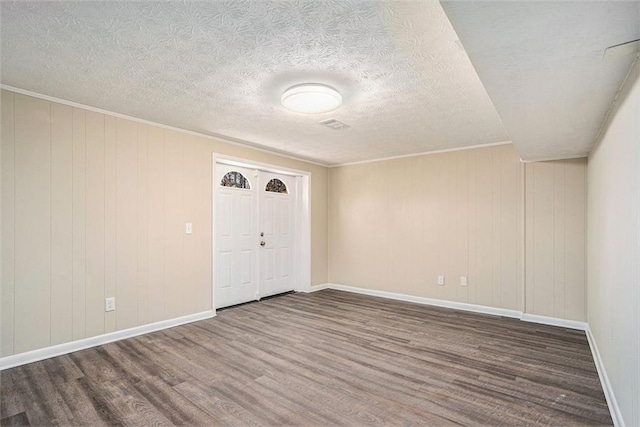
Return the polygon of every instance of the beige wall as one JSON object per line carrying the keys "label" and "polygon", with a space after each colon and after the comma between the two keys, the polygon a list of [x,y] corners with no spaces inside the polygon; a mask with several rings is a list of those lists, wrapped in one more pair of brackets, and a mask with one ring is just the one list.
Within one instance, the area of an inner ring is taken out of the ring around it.
{"label": "beige wall", "polygon": [[[338,284],[439,299],[524,311],[528,313],[574,320],[585,320],[586,303],[585,294],[586,160],[582,159],[527,164],[525,182],[523,176],[525,168],[511,145],[490,147],[333,168],[329,171],[329,282]],[[446,275],[445,286],[437,286],[437,275]],[[468,287],[460,286],[460,276],[468,276]],[[526,222],[526,252],[523,240]]]}
{"label": "beige wall", "polygon": [[629,76],[621,91],[598,144],[591,152],[588,163],[588,320],[626,426],[640,426],[640,62],[636,60]]}
{"label": "beige wall", "polygon": [[[522,243],[522,190],[523,168],[519,158],[511,145],[489,147],[332,168],[329,174],[329,282],[338,284],[481,305],[520,310],[522,305],[522,258],[519,254]],[[437,275],[446,275],[445,286],[437,286]],[[468,287],[460,287],[460,278],[468,275]]]}
{"label": "beige wall", "polygon": [[526,313],[572,320],[586,321],[586,158],[578,159],[530,163],[526,163]]}
{"label": "beige wall", "polygon": [[[2,90],[2,357],[13,354],[211,309],[211,152],[219,153],[311,172],[312,284],[325,283],[327,279],[327,168],[217,141],[13,93]],[[103,299],[108,296],[117,296],[117,311],[105,313]],[[184,222],[193,222],[194,235],[184,235]]]}

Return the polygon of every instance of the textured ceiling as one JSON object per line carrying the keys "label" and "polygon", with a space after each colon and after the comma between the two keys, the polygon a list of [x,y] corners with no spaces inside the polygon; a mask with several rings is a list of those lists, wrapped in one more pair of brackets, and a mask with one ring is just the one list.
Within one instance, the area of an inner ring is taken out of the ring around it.
{"label": "textured ceiling", "polygon": [[634,59],[633,55],[603,60],[604,48],[640,38],[640,1],[536,1],[524,2],[494,1],[446,1],[442,2],[444,8],[503,121],[506,128],[520,156],[526,160],[562,158],[586,155],[595,142],[606,115]]}
{"label": "textured ceiling", "polygon": [[[331,164],[503,141],[509,139],[499,117],[438,1],[260,1],[170,2],[59,2],[2,2],[2,84],[207,134],[222,136]],[[279,105],[280,94],[291,85],[310,81],[331,84],[343,94],[344,106],[333,113],[309,116],[288,112]],[[332,117],[351,126],[338,132],[317,123]]]}

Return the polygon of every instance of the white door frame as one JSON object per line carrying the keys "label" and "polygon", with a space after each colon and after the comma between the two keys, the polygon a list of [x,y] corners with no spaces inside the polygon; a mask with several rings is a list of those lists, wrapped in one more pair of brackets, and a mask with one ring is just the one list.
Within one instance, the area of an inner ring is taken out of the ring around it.
{"label": "white door frame", "polygon": [[311,202],[310,193],[311,176],[310,172],[273,165],[215,153],[212,153],[212,215],[211,219],[212,229],[212,283],[212,308],[215,314],[216,306],[215,302],[216,234],[216,210],[215,202],[219,183],[215,180],[217,164],[231,165],[277,173],[296,177],[295,211],[294,218],[295,236],[293,260],[293,277],[296,284],[294,291],[309,292],[311,287]]}

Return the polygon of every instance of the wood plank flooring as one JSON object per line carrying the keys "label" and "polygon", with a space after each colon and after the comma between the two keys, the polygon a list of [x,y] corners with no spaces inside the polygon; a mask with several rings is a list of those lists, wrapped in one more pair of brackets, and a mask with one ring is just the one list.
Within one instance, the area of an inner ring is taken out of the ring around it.
{"label": "wood plank flooring", "polygon": [[514,425],[613,425],[584,333],[509,319],[401,302],[329,290],[309,294],[290,294],[220,311],[216,318],[97,347],[4,371],[0,375],[0,417],[2,425],[224,425],[237,426],[284,425],[312,426],[321,425]]}

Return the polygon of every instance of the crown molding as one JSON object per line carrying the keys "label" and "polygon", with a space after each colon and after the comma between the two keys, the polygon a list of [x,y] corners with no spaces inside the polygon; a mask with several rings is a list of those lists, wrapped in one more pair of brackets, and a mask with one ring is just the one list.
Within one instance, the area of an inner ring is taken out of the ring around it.
{"label": "crown molding", "polygon": [[434,150],[410,154],[386,157],[367,160],[328,165],[329,168],[357,165],[378,162],[407,158],[436,154],[460,151],[504,145],[512,144],[512,141],[503,141],[501,142],[473,145],[448,149]]}

